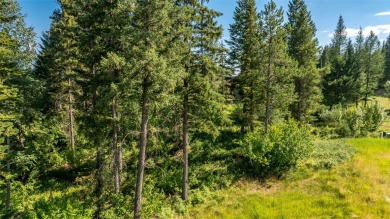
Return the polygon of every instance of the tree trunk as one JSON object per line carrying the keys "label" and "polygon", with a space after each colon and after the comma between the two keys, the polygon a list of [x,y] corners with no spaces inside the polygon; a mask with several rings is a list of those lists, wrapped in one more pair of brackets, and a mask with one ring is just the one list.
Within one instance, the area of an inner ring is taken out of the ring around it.
{"label": "tree trunk", "polygon": [[113,98],[112,103],[112,116],[114,121],[113,130],[112,141],[113,141],[114,161],[114,180],[115,194],[117,195],[119,194],[120,186],[120,154],[118,144],[118,118],[116,107],[116,103],[115,98]]}
{"label": "tree trunk", "polygon": [[[6,205],[6,209],[9,210],[10,210],[10,206],[11,192],[11,181],[12,180],[8,179],[7,184],[7,190]],[[7,144],[7,155],[9,156],[11,151],[11,147],[10,138],[7,134],[6,138]],[[10,167],[11,163],[9,158],[7,162],[7,171],[10,172]]]}
{"label": "tree trunk", "polygon": [[96,147],[97,145],[96,166],[96,190],[95,190],[97,197],[97,208],[95,212],[94,218],[100,219],[101,218],[101,214],[103,210],[103,185],[104,187],[103,175],[102,170],[103,172],[103,161],[101,147],[99,142],[97,141],[95,141]]}
{"label": "tree trunk", "polygon": [[[368,69],[366,81],[366,86],[365,90],[366,90],[365,94],[364,103],[364,107],[368,106],[367,105],[369,90],[370,73],[370,69]],[[370,60],[369,63],[371,63]]]}
{"label": "tree trunk", "polygon": [[272,36],[269,41],[268,48],[268,53],[269,51],[268,58],[268,68],[267,72],[266,91],[266,108],[264,125],[264,129],[265,133],[268,133],[268,128],[270,121],[270,95],[271,77],[271,70],[272,44]]}
{"label": "tree trunk", "polygon": [[75,154],[75,143],[74,128],[74,124],[73,107],[73,101],[71,89],[72,83],[71,84],[71,79],[68,80],[69,87],[69,91],[68,95],[69,101],[69,109],[68,107],[69,115],[69,128],[70,142],[73,155],[74,158]]}
{"label": "tree trunk", "polygon": [[254,94],[253,90],[254,88],[253,81],[252,79],[250,86],[251,91],[250,92],[250,108],[249,123],[250,129],[253,133],[254,129],[254,114],[255,110],[254,107],[255,109],[254,102]]}
{"label": "tree trunk", "polygon": [[142,188],[144,173],[144,168],[146,156],[146,150],[148,135],[148,121],[149,111],[148,82],[149,84],[148,78],[145,78],[143,83],[142,106],[142,115],[140,141],[140,148],[138,166],[138,172],[136,186],[136,192],[134,212],[134,217],[135,219],[139,219],[141,216],[140,212],[141,210],[142,192]]}
{"label": "tree trunk", "polygon": [[188,98],[189,100],[187,88],[188,88],[188,81],[184,79],[184,89],[185,91],[183,103],[183,170],[182,195],[182,199],[186,201],[188,200],[188,149]]}

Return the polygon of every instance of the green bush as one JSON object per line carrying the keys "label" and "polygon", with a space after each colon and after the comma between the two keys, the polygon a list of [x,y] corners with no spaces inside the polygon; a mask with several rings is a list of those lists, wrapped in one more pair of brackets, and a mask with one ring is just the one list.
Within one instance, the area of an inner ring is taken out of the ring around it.
{"label": "green bush", "polygon": [[304,127],[299,128],[297,123],[291,120],[285,123],[282,123],[271,126],[269,132],[265,134],[258,130],[247,134],[242,143],[244,150],[244,154],[243,155],[248,157],[256,172],[260,172],[264,174],[271,174],[283,172],[295,166],[298,161],[308,156],[312,148],[312,144],[310,135],[308,129]]}
{"label": "green bush", "polygon": [[336,106],[330,110],[323,111],[320,115],[322,134],[322,136],[332,136],[336,135],[336,137],[357,137],[366,136],[370,132],[375,131],[382,123],[386,117],[386,114],[383,108],[381,108],[377,102],[373,104],[369,104],[365,107],[349,107],[345,108],[340,105]]}

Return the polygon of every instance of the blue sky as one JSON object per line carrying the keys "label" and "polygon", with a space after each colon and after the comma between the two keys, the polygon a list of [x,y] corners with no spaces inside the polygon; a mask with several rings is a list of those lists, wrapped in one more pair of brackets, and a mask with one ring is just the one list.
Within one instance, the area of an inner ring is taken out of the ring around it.
{"label": "blue sky", "polygon": [[[385,39],[390,33],[390,0],[306,0],[307,4],[317,28],[317,36],[321,46],[330,43],[332,34],[336,26],[339,15],[343,16],[349,37],[355,38],[357,32],[360,27],[364,28],[364,33],[367,34],[372,30],[376,33],[381,40]],[[23,13],[27,14],[26,21],[28,25],[33,26],[39,37],[43,31],[50,29],[50,17],[54,9],[58,7],[55,0],[19,0]],[[228,27],[233,21],[233,13],[236,6],[236,0],[210,0],[210,7],[223,13],[223,16],[218,19],[219,23],[224,27],[224,39],[229,39]],[[278,6],[282,6],[285,11],[287,10],[288,0],[274,0]],[[269,0],[256,0],[259,11],[263,9],[265,4]]]}

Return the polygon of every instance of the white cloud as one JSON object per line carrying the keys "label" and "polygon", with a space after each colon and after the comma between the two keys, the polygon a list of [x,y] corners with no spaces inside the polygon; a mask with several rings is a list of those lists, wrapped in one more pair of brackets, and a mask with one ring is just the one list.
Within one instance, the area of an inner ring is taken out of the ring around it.
{"label": "white cloud", "polygon": [[386,16],[390,15],[390,11],[388,12],[381,12],[374,15],[375,16]]}
{"label": "white cloud", "polygon": [[[390,34],[390,24],[384,24],[386,25],[368,26],[363,29],[363,34],[364,36],[368,36],[372,30],[376,35],[385,34]],[[354,37],[358,35],[359,29],[350,28],[346,28],[347,36],[348,37]],[[330,37],[333,37],[333,33],[327,35]]]}
{"label": "white cloud", "polygon": [[328,30],[323,30],[325,31],[321,31],[321,33],[328,33]]}

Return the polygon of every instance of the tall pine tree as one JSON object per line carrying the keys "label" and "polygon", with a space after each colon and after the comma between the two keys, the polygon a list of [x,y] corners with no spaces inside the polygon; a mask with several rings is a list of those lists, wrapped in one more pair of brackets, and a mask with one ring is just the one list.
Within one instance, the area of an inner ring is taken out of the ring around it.
{"label": "tall pine tree", "polygon": [[384,50],[384,74],[383,79],[385,82],[390,80],[390,34],[385,41]]}
{"label": "tall pine tree", "polygon": [[379,79],[383,73],[382,66],[383,59],[381,51],[381,45],[379,40],[372,30],[365,40],[364,44],[365,52],[364,69],[364,106],[367,106],[368,97],[373,94],[374,91],[377,87]]}
{"label": "tall pine tree", "polygon": [[260,98],[256,93],[255,89],[258,85],[260,66],[260,52],[261,42],[259,28],[259,16],[257,13],[256,4],[254,0],[238,0],[234,15],[234,23],[230,25],[230,34],[231,40],[227,41],[227,43],[230,47],[229,58],[230,56],[230,64],[235,71],[239,73],[239,84],[242,96],[242,102],[243,106],[241,118],[241,131],[243,134],[248,126],[252,130],[254,129],[256,102],[258,102]]}
{"label": "tall pine tree", "polygon": [[329,56],[330,72],[324,76],[323,85],[324,103],[328,105],[332,105],[340,103],[347,103],[348,101],[346,97],[349,91],[345,84],[350,79],[343,75],[343,70],[345,63],[344,55],[347,44],[347,35],[346,28],[344,24],[344,20],[342,16],[340,16],[338,21],[337,26],[332,39],[332,42],[329,48]]}
{"label": "tall pine tree", "polygon": [[318,42],[315,36],[316,32],[316,28],[314,23],[311,18],[310,12],[307,10],[307,6],[303,0],[291,0],[289,4],[287,28],[289,32],[288,35],[288,52],[291,58],[297,62],[298,66],[297,74],[294,76],[295,92],[297,99],[291,107],[293,117],[299,121],[310,121],[310,113],[313,113],[316,109],[321,98],[321,91],[319,88],[320,78],[321,80],[320,74],[316,67],[318,48]]}
{"label": "tall pine tree", "polygon": [[146,154],[148,139],[149,116],[152,111],[151,107],[156,104],[159,97],[163,97],[163,95],[168,89],[172,89],[173,85],[176,80],[176,71],[171,64],[173,52],[176,48],[175,43],[177,39],[171,32],[174,26],[174,19],[172,12],[174,5],[172,1],[164,0],[160,1],[145,0],[136,2],[133,23],[135,29],[132,33],[132,58],[130,62],[133,74],[136,75],[137,84],[136,87],[139,87],[140,99],[140,111],[142,112],[140,132],[138,166],[135,197],[134,214],[134,218],[141,218],[141,206]]}
{"label": "tall pine tree", "polygon": [[287,51],[287,44],[285,40],[287,36],[287,32],[283,25],[283,9],[276,6],[275,2],[271,0],[268,4],[265,5],[264,11],[262,11],[262,17],[264,24],[263,29],[263,33],[265,45],[264,52],[264,57],[266,57],[263,68],[265,72],[264,73],[263,78],[265,102],[264,106],[265,110],[264,127],[265,132],[267,133],[269,129],[269,125],[279,119],[282,119],[288,113],[287,109],[294,99],[294,96],[292,80],[292,76],[295,70],[295,64],[289,57]]}

